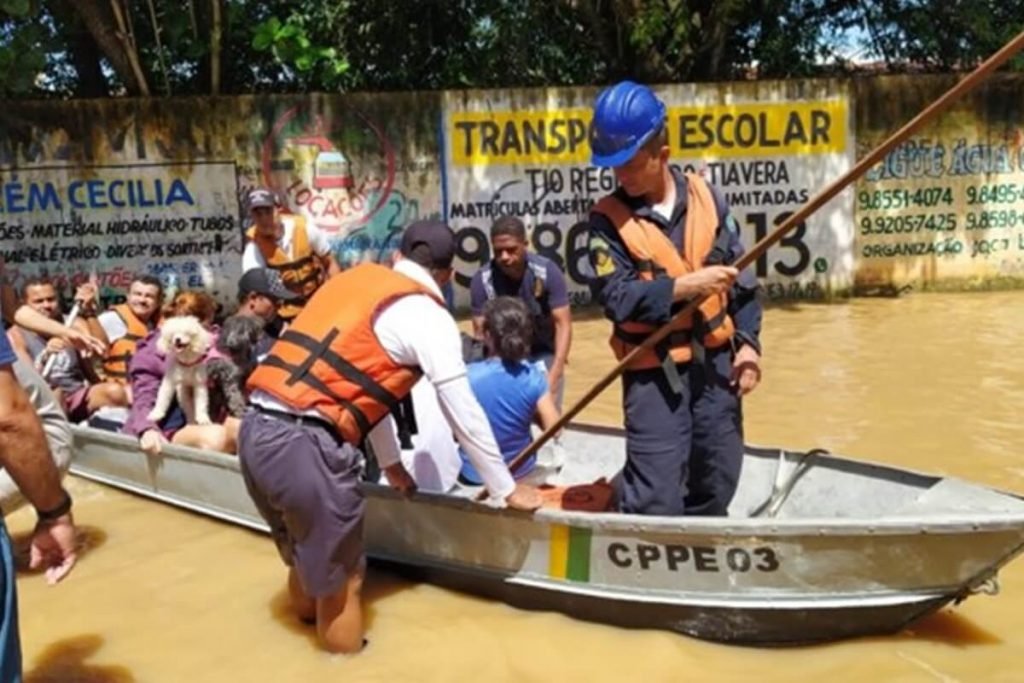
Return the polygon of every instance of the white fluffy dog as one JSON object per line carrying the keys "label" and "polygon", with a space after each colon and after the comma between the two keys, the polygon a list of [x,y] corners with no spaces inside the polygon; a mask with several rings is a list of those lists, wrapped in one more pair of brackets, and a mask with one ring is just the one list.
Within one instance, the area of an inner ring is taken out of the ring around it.
{"label": "white fluffy dog", "polygon": [[165,417],[175,396],[185,414],[187,422],[202,425],[210,425],[209,406],[208,375],[204,361],[212,345],[212,336],[203,327],[197,318],[191,316],[171,317],[163,323],[157,344],[157,349],[166,355],[167,366],[159,388],[155,405],[147,418],[155,422]]}

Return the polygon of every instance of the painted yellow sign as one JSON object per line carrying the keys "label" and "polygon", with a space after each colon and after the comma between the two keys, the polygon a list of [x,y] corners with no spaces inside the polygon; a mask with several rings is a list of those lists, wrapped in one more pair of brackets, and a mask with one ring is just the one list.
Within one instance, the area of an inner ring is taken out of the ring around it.
{"label": "painted yellow sign", "polygon": [[460,166],[527,163],[539,164],[562,163],[587,163],[590,153],[587,138],[591,117],[591,110],[580,109],[534,111],[464,112],[452,113],[450,126],[451,156],[453,163]]}
{"label": "painted yellow sign", "polygon": [[847,102],[839,99],[813,102],[748,103],[707,107],[673,107],[669,109],[669,141],[673,157],[711,157],[719,159],[740,157],[837,153],[845,151],[847,142]]}
{"label": "painted yellow sign", "polygon": [[[727,105],[672,107],[668,108],[668,136],[673,158],[710,158],[721,159],[741,157],[836,153],[845,151],[847,143],[847,101],[842,99],[808,102],[755,102]],[[455,112],[450,117],[451,162],[457,166],[512,164],[587,164],[590,156],[588,136],[592,113],[588,108],[539,111]]]}

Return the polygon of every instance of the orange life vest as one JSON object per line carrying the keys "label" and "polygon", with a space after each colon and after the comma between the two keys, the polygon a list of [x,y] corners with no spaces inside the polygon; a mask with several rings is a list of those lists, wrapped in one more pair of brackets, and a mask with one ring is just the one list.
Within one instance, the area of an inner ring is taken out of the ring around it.
{"label": "orange life vest", "polygon": [[291,320],[295,318],[304,305],[318,288],[323,280],[323,269],[319,258],[312,251],[309,244],[305,218],[299,215],[288,214],[289,220],[293,221],[292,248],[293,256],[289,256],[279,245],[276,239],[257,234],[254,226],[247,230],[247,238],[256,244],[267,266],[279,272],[285,285],[302,298],[281,305],[278,314],[284,320]]}
{"label": "orange life vest", "polygon": [[378,313],[401,297],[416,294],[428,294],[442,307],[445,303],[430,290],[408,277],[378,264],[364,263],[329,279],[271,348],[269,353],[248,379],[247,388],[266,392],[295,411],[315,410],[335,426],[340,436],[350,444],[358,445],[372,428],[404,399],[422,374],[421,368],[399,365],[390,358],[372,330]]}
{"label": "orange life vest", "polygon": [[127,329],[126,334],[112,343],[108,349],[103,361],[103,370],[107,380],[124,384],[128,383],[128,369],[130,360],[136,349],[138,342],[148,334],[152,328],[142,321],[135,315],[127,304],[118,304],[112,310],[122,319]]}
{"label": "orange life vest", "polygon": [[[681,253],[665,232],[653,222],[634,216],[628,206],[613,195],[608,195],[598,202],[593,210],[606,215],[617,230],[631,257],[640,279],[649,281],[659,277],[675,278],[692,272],[703,266],[715,243],[719,220],[713,196],[703,177],[687,173],[687,209],[684,230],[684,245]],[[691,343],[695,328],[702,333],[701,343],[706,348],[717,348],[729,342],[734,335],[734,325],[727,311],[727,294],[706,297],[697,310],[697,316],[689,315],[675,323],[661,350],[667,351],[667,357],[662,357],[654,350],[644,351],[628,364],[627,369],[635,370],[663,366],[666,360],[682,363],[692,360]],[[657,325],[628,321],[614,325],[610,343],[617,359],[621,359],[657,329]]]}

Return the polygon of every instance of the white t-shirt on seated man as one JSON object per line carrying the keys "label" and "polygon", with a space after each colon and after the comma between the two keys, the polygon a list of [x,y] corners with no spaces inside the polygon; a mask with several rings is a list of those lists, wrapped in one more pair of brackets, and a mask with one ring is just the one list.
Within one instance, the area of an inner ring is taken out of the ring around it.
{"label": "white t-shirt on seated man", "polygon": [[[436,390],[428,379],[423,377],[414,385],[411,395],[417,430],[410,438],[414,448],[401,450],[401,459],[406,469],[412,476],[421,491],[444,493],[454,488],[462,465],[454,435],[441,409]],[[387,485],[387,479],[382,472],[380,482]]]}
{"label": "white t-shirt on seated man", "polygon": [[[308,243],[313,253],[323,257],[330,255],[332,251],[330,241],[327,235],[309,220],[305,222]],[[294,238],[296,219],[294,215],[282,214],[277,217],[284,229],[277,243],[283,252],[290,258],[294,258]],[[251,269],[265,267],[267,266],[266,260],[255,242],[249,241],[244,248],[242,259],[242,269],[243,273]]]}

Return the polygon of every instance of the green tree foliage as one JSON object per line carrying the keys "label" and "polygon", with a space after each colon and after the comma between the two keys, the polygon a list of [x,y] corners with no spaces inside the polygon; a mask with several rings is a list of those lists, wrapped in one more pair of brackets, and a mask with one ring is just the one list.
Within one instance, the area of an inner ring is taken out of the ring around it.
{"label": "green tree foliage", "polygon": [[37,80],[47,69],[47,54],[58,47],[58,43],[53,40],[53,32],[44,25],[30,21],[36,11],[30,0],[0,0],[0,88],[4,95],[28,92],[37,87]]}
{"label": "green tree foliage", "polygon": [[100,97],[120,95],[162,95],[538,86],[604,83],[627,76],[649,82],[719,81],[743,78],[791,78],[843,72],[857,68],[842,55],[857,47],[862,57],[878,59],[887,69],[944,71],[971,68],[1024,28],[1024,0],[641,0],[200,0],[0,0],[0,89],[6,97]]}
{"label": "green tree foliage", "polygon": [[[919,0],[912,2],[899,2],[895,0],[878,0],[865,4],[857,17],[869,32],[873,49],[889,65],[909,64],[922,70],[944,71],[968,68],[995,52],[1024,28],[1024,0]],[[1024,69],[1024,59],[1019,54],[1013,61],[1012,67],[1018,70]]]}

